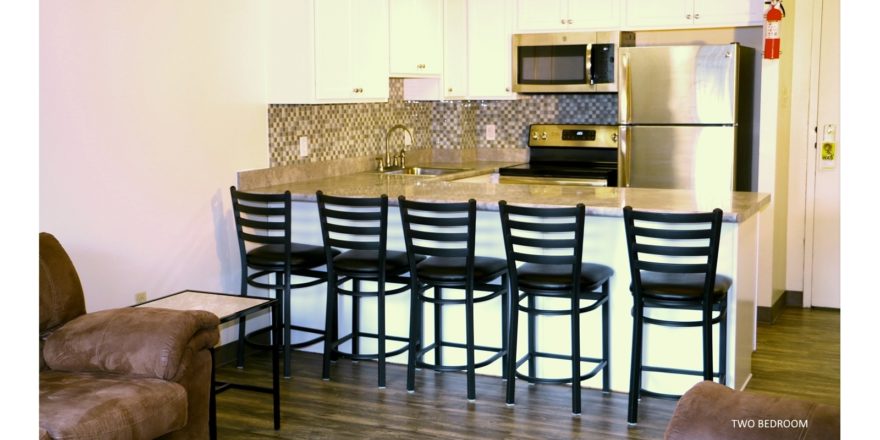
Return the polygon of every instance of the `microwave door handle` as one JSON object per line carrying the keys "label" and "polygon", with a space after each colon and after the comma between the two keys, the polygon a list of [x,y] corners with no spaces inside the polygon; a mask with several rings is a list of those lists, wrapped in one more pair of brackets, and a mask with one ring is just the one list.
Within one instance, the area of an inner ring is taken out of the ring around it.
{"label": "microwave door handle", "polygon": [[592,71],[592,44],[588,43],[586,48],[585,65],[587,78],[589,85],[593,85],[594,83]]}

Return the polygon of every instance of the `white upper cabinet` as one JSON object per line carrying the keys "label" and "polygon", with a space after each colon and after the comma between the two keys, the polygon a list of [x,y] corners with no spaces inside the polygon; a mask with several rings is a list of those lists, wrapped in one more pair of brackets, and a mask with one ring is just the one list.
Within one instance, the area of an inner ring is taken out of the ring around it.
{"label": "white upper cabinet", "polygon": [[444,13],[443,62],[444,66],[442,79],[444,99],[462,99],[467,97],[468,93],[468,39],[467,26],[468,22],[467,11],[468,0],[444,0]]}
{"label": "white upper cabinet", "polygon": [[391,76],[415,76],[438,75],[442,74],[443,44],[443,0],[390,0],[389,6],[390,18],[390,70]]}
{"label": "white upper cabinet", "polygon": [[761,25],[763,17],[763,0],[626,0],[625,5],[624,29],[657,29],[748,26]]}
{"label": "white upper cabinet", "polygon": [[567,31],[605,29],[615,29],[620,27],[620,16],[621,2],[616,0],[516,0],[516,32]]}
{"label": "white upper cabinet", "polygon": [[512,92],[511,81],[511,40],[514,5],[514,0],[469,0],[468,5],[468,95],[474,99],[515,99],[516,95]]}
{"label": "white upper cabinet", "polygon": [[315,68],[316,100],[321,101],[343,100],[348,101],[379,101],[388,99],[388,57],[388,0],[320,0],[315,2]]}
{"label": "white upper cabinet", "polygon": [[266,94],[268,102],[278,104],[388,101],[388,0],[265,0],[264,5],[264,33],[266,40]]}

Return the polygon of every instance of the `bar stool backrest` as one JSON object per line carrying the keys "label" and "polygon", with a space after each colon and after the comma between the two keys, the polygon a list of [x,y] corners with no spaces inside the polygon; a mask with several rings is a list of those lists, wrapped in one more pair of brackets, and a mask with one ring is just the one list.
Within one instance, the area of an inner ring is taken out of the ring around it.
{"label": "bar stool backrest", "polygon": [[[291,226],[291,195],[289,191],[273,194],[263,194],[238,191],[234,185],[230,189],[243,274],[247,273],[247,252],[256,247],[267,245],[279,245],[284,246],[284,255],[289,255],[291,250],[292,235]],[[290,264],[289,258],[284,264],[289,272]]]}
{"label": "bar stool backrest", "polygon": [[[420,255],[428,257],[453,257],[465,258],[466,266],[469,273],[468,279],[472,279],[473,264],[475,252],[476,203],[474,199],[461,203],[443,203],[423,202],[406,200],[404,196],[399,196],[399,203],[405,243],[408,255]],[[411,274],[417,274],[415,266],[416,260],[410,258]]]}
{"label": "bar stool backrest", "polygon": [[317,198],[321,227],[328,267],[332,267],[333,257],[332,250],[358,250],[377,251],[378,260],[383,263],[386,257],[388,204],[388,197],[384,194],[377,198],[364,198],[329,196],[318,190]]}
{"label": "bar stool backrest", "polygon": [[669,274],[705,274],[703,299],[707,305],[714,286],[719,249],[722,218],[722,210],[716,208],[712,212],[698,213],[661,213],[637,211],[628,206],[624,210],[624,220],[634,294],[640,297],[642,293],[641,276],[643,272],[653,272]]}
{"label": "bar stool backrest", "polygon": [[508,205],[503,199],[499,204],[503,236],[511,279],[516,280],[516,270],[518,263],[527,263],[551,265],[572,265],[572,284],[575,292],[579,291],[581,275],[584,229],[585,208],[582,203],[573,207],[553,208],[539,208]]}

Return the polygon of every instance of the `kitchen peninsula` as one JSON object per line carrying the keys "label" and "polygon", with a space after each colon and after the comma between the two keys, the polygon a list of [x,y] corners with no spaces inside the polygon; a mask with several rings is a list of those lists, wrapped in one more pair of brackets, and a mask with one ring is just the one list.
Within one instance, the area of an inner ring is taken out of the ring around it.
{"label": "kitchen peninsula", "polygon": [[[488,177],[500,167],[510,164],[501,162],[464,162],[460,163],[430,163],[434,166],[466,170],[432,177],[365,172],[252,188],[242,185],[243,190],[257,192],[292,192],[294,241],[322,245],[314,192],[320,190],[333,196],[372,197],[387,194],[390,200],[388,249],[404,249],[399,215],[395,207],[399,194],[414,200],[453,202],[474,198],[478,203],[477,254],[505,258],[497,202],[502,199],[511,204],[538,206],[570,206],[583,202],[587,211],[585,230],[584,260],[608,265],[616,271],[611,283],[612,390],[626,392],[628,385],[632,326],[630,280],[621,208],[628,205],[636,209],[666,212],[709,211],[717,207],[725,211],[717,273],[729,275],[735,281],[728,295],[728,386],[743,389],[751,376],[751,354],[755,347],[756,301],[759,290],[770,289],[767,248],[762,245],[773,240],[765,236],[769,230],[769,194],[743,192],[703,193],[699,191],[557,185],[501,184]],[[652,326],[646,331],[645,360],[681,368],[698,369],[700,356],[697,344],[683,344],[676,342],[685,338],[699,340],[699,328],[666,329]],[[323,325],[324,289],[318,286],[314,291],[295,295],[294,309],[305,315],[306,324]],[[645,387],[661,392],[681,393],[696,382],[698,378],[659,374],[645,376]],[[541,350],[565,353],[568,347],[566,323],[563,318],[558,330],[541,323]],[[389,333],[405,334],[408,305],[407,298],[389,298],[389,316],[400,316],[399,322],[389,322]],[[585,321],[583,354],[599,349],[598,326]],[[477,317],[488,328],[496,328],[496,313]],[[500,376],[500,366],[494,365],[479,372]],[[584,382],[586,387],[601,388],[601,377]],[[488,344],[497,343],[497,335],[484,335]],[[348,305],[342,304],[339,309],[342,317],[348,316]],[[364,309],[361,318],[369,322],[371,313]],[[405,363],[405,357],[390,360]],[[454,336],[457,329],[447,326]],[[391,382],[388,386],[404,386]]]}

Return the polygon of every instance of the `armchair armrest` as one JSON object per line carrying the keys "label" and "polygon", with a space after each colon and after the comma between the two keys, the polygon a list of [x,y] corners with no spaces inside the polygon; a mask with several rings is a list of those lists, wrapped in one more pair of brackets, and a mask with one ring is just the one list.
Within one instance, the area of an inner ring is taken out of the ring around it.
{"label": "armchair armrest", "polygon": [[219,317],[205,311],[184,311],[144,307],[106,310],[83,315],[67,323],[47,337],[43,353],[47,365],[50,369],[65,371],[99,371],[150,377],[172,380],[177,374],[181,362],[188,350],[196,351],[213,347],[219,340]]}

